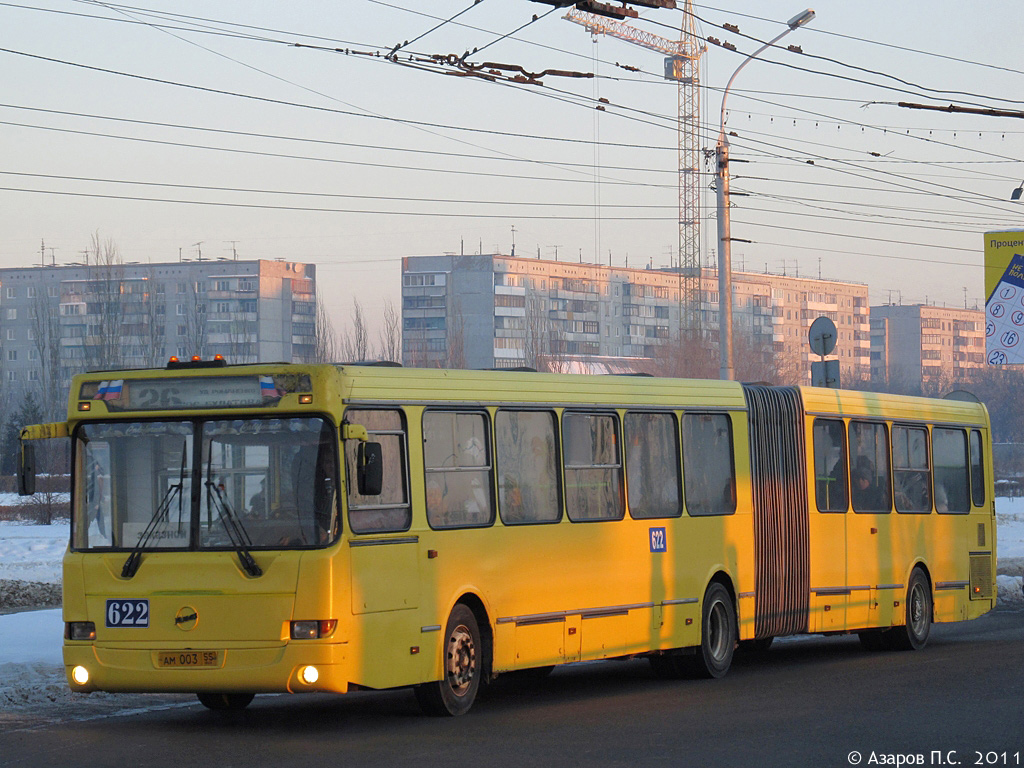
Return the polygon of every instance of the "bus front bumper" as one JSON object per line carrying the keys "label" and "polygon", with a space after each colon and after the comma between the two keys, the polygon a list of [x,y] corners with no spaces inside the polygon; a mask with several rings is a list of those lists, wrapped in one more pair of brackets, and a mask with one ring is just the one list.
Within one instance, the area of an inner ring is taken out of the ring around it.
{"label": "bus front bumper", "polygon": [[[229,647],[155,648],[65,642],[63,654],[67,678],[71,691],[86,693],[95,691],[173,693],[188,692],[249,693],[348,692],[352,678],[347,643],[294,641],[290,643],[263,647]],[[165,666],[169,654],[185,666]],[[217,654],[215,663],[211,664],[210,651]],[[198,662],[210,664],[206,666],[191,666]]]}

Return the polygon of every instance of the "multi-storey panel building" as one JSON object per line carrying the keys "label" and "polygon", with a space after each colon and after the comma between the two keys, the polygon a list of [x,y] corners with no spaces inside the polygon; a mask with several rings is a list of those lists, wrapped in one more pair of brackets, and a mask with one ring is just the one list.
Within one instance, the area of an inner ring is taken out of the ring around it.
{"label": "multi-storey panel building", "polygon": [[871,378],[877,385],[911,391],[924,384],[951,381],[971,371],[985,367],[985,319],[983,310],[940,307],[928,305],[882,305],[871,308],[870,332]]}
{"label": "multi-storey panel building", "polygon": [[2,347],[2,379],[4,390],[11,396],[46,384],[45,391],[66,383],[72,374],[88,369],[163,366],[170,355],[211,357],[220,353],[232,362],[281,361],[299,362],[312,360],[315,346],[316,289],[314,265],[289,262],[261,261],[194,261],[178,263],[47,266],[0,269],[0,343]]}
{"label": "multi-storey panel building", "polygon": [[[640,269],[560,262],[498,255],[407,257],[403,263],[403,360],[406,365],[484,368],[534,366],[541,359],[621,358],[656,359],[688,337],[689,329],[681,328],[682,272],[670,269]],[[836,353],[845,379],[866,380],[869,374],[869,326],[867,285],[745,272],[736,272],[733,277],[735,334],[742,354],[778,364],[781,357],[790,359],[789,378],[809,383],[811,354],[807,341],[808,328],[816,317],[826,315],[836,323],[839,337]],[[717,347],[718,331],[717,273],[702,269],[699,337]]]}

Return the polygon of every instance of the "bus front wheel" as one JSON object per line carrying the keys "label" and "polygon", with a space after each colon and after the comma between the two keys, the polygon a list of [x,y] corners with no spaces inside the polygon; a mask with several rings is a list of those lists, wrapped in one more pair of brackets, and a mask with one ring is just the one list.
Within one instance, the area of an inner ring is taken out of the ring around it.
{"label": "bus front wheel", "polygon": [[455,606],[447,622],[444,645],[442,651],[443,672],[444,676],[440,681],[422,684],[415,687],[415,692],[419,705],[426,714],[433,716],[455,716],[464,714],[471,708],[480,686],[483,665],[481,636],[475,614],[464,604],[460,603]]}
{"label": "bus front wheel", "polygon": [[705,593],[702,610],[701,644],[692,660],[694,671],[698,677],[713,678],[721,678],[727,673],[731,665],[737,641],[737,623],[735,610],[730,593],[721,583],[712,582]]}

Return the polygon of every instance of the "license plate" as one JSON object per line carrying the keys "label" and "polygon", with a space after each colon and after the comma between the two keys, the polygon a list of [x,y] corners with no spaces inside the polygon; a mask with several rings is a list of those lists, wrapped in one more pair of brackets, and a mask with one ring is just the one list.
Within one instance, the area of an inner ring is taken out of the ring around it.
{"label": "license plate", "polygon": [[170,652],[157,652],[157,667],[162,668],[183,668],[216,667],[220,666],[221,651],[170,651]]}

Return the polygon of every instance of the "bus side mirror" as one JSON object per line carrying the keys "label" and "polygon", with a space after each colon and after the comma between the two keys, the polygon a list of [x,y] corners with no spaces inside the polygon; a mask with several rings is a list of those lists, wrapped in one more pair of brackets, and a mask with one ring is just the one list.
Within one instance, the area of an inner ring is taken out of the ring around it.
{"label": "bus side mirror", "polygon": [[35,477],[36,473],[35,446],[31,443],[23,442],[20,443],[18,469],[17,473],[18,485],[18,492],[20,496],[29,496],[35,494]]}
{"label": "bus side mirror", "polygon": [[376,442],[360,442],[357,451],[357,483],[358,493],[363,496],[376,496],[381,494],[383,481],[383,456],[381,444]]}

